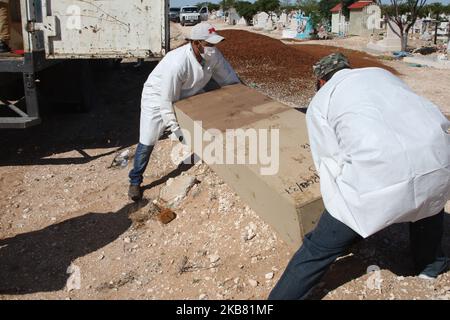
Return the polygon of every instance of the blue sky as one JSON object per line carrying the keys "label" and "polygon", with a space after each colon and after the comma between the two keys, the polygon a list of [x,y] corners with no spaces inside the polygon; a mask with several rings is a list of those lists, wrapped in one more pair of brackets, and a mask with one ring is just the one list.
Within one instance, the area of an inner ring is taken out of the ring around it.
{"label": "blue sky", "polygon": [[[207,1],[215,3],[219,3],[221,1],[217,0],[170,0],[171,7],[172,6],[177,7],[185,5],[193,5],[199,2]],[[443,0],[441,1],[428,1],[431,2],[439,2],[447,4],[450,3],[450,0]],[[250,2],[254,2],[254,0],[250,0]],[[295,1],[290,1],[293,2]]]}

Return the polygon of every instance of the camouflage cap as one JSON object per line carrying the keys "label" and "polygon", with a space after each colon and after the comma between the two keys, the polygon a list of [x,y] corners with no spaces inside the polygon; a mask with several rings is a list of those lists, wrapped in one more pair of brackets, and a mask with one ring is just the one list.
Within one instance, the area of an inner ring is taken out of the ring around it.
{"label": "camouflage cap", "polygon": [[322,79],[328,74],[336,70],[346,68],[350,68],[350,64],[346,56],[341,53],[334,53],[323,58],[313,66],[313,71],[318,79]]}

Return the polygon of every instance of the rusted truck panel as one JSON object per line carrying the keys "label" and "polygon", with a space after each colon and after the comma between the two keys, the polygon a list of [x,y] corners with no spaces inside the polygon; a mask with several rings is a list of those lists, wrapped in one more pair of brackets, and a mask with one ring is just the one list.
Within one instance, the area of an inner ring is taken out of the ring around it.
{"label": "rusted truck panel", "polygon": [[[145,58],[159,58],[163,56],[169,45],[168,0],[35,0],[22,0],[22,14],[28,16],[28,21],[24,21],[24,34],[29,36],[28,51],[45,49],[46,57],[59,59],[68,58],[72,59],[81,58],[120,58],[124,57]],[[36,35],[43,39],[35,39]]]}
{"label": "rusted truck panel", "polygon": [[[85,81],[79,81],[73,90],[79,90],[80,102],[84,110],[88,109],[92,101],[92,91],[85,85],[90,82],[88,59],[108,59],[135,58],[151,60],[159,60],[170,50],[169,5],[169,0],[9,0],[11,34],[10,46],[17,51],[13,54],[3,55],[0,60],[0,72],[3,77],[11,78],[10,73],[22,74],[24,89],[24,95],[19,101],[6,103],[7,112],[0,117],[0,128],[26,128],[40,123],[38,92],[40,85],[37,85],[39,72],[61,63],[68,64],[73,60],[81,66],[71,73],[72,80],[81,75]],[[26,111],[17,107],[23,100],[26,104]]]}

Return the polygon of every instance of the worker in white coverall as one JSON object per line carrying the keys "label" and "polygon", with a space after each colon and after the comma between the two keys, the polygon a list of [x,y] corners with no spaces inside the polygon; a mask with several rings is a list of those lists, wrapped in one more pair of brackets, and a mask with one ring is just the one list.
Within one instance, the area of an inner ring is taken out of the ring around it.
{"label": "worker in white coverall", "polygon": [[212,78],[218,86],[224,86],[239,83],[240,79],[215,45],[225,39],[216,33],[215,28],[210,24],[205,22],[196,25],[191,31],[189,43],[168,53],[151,73],[144,86],[141,104],[140,137],[135,156],[134,167],[129,174],[130,183],[129,196],[133,201],[139,201],[142,197],[142,191],[140,186],[143,181],[143,174],[148,164],[151,153],[156,143],[167,128],[182,141],[181,131],[174,112],[172,103],[181,99],[192,96],[202,91]]}
{"label": "worker in white coverall", "polygon": [[324,58],[315,65],[314,71],[318,79],[318,92],[310,104],[307,113],[307,123],[312,154],[321,182],[321,191],[326,209],[314,230],[305,236],[302,246],[295,254],[268,299],[304,299],[336,259],[345,253],[356,240],[367,237],[395,223],[409,222],[412,255],[417,274],[424,279],[434,279],[449,268],[449,260],[442,251],[444,208],[450,196],[450,123],[433,103],[417,95],[403,82],[388,71],[378,68],[351,69],[346,57],[338,53]]}

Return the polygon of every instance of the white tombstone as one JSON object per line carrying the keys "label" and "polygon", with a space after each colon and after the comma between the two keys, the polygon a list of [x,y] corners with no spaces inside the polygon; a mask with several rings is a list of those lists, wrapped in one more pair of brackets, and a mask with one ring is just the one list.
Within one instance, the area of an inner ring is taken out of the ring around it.
{"label": "white tombstone", "polygon": [[296,38],[298,31],[297,33],[298,27],[298,22],[296,18],[296,12],[292,12],[289,14],[288,21],[286,24],[286,28],[282,32],[282,38],[285,39],[292,39]]}
{"label": "white tombstone", "polygon": [[319,28],[318,33],[318,38],[324,40],[328,39],[328,33],[325,27],[326,26],[321,25]]}
{"label": "white tombstone", "polygon": [[245,18],[243,17],[241,17],[241,18],[238,22],[237,24],[241,26],[246,26],[247,24],[247,22]]}
{"label": "white tombstone", "polygon": [[292,17],[289,24],[289,29],[292,30],[297,30],[298,24],[297,19],[296,21],[295,17]]}
{"label": "white tombstone", "polygon": [[417,19],[415,23],[413,28],[412,28],[413,30],[414,35],[416,33],[420,33],[422,32],[423,24],[423,20],[419,18],[420,19]]}
{"label": "white tombstone", "polygon": [[228,11],[228,24],[231,25],[236,25],[240,19],[240,17],[235,8],[230,8]]}
{"label": "white tombstone", "polygon": [[426,41],[431,41],[432,39],[432,35],[429,31],[428,33],[428,30],[425,30],[420,37],[421,40]]}
{"label": "white tombstone", "polygon": [[278,17],[276,13],[275,12],[271,12],[269,15],[269,17],[267,20],[266,25],[264,28],[265,30],[270,31],[274,30],[277,26],[278,28]]}
{"label": "white tombstone", "polygon": [[286,27],[288,24],[288,18],[287,14],[283,12],[280,16],[279,23],[283,25],[283,27]]}
{"label": "white tombstone", "polygon": [[272,19],[270,17],[268,20],[267,18],[266,26],[265,24],[264,30],[271,31],[274,29],[274,23]]}
{"label": "white tombstone", "polygon": [[258,15],[257,14],[253,16],[252,22],[253,26],[255,26],[256,28],[258,21]]}
{"label": "white tombstone", "polygon": [[256,27],[260,29],[264,29],[268,20],[269,16],[267,13],[263,12],[262,12],[257,15],[257,23]]}
{"label": "white tombstone", "polygon": [[387,32],[387,39],[397,39],[400,37],[398,36],[400,33],[400,29],[397,24],[393,23],[390,23],[392,24],[388,25]]}
{"label": "white tombstone", "polygon": [[370,42],[367,46],[369,49],[380,52],[385,52],[400,51],[401,49],[401,41],[400,37],[392,30],[392,28],[400,35],[400,30],[398,26],[394,23],[391,23],[391,28],[388,23],[387,28],[387,33],[386,37],[382,40],[374,42]]}
{"label": "white tombstone", "polygon": [[447,56],[450,61],[450,39],[447,45]]}

